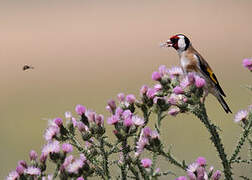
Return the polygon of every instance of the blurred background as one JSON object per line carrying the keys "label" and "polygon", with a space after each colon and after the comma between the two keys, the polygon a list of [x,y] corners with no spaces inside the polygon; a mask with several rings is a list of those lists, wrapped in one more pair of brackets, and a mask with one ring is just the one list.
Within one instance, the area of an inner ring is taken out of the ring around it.
{"label": "blurred background", "polygon": [[[241,65],[243,58],[252,57],[252,28],[251,17],[252,1],[247,0],[239,1],[210,1],[190,0],[178,1],[156,0],[134,1],[62,0],[45,0],[35,1],[0,1],[0,25],[1,29],[0,52],[0,146],[0,179],[4,179],[11,170],[16,168],[17,161],[23,159],[28,160],[29,151],[33,149],[40,153],[44,141],[43,134],[47,123],[46,118],[63,117],[65,111],[74,111],[75,104],[82,104],[91,109],[108,116],[105,108],[107,100],[115,97],[120,92],[136,94],[139,98],[139,89],[144,84],[152,85],[151,74],[161,65],[173,66],[179,64],[178,57],[174,49],[161,49],[158,44],[177,33],[183,33],[189,37],[194,46],[209,62],[227,95],[226,101],[234,113],[227,115],[212,95],[208,96],[206,104],[210,119],[223,129],[221,135],[228,154],[232,152],[241,131],[241,127],[233,122],[234,115],[238,110],[247,108],[251,103],[251,92],[245,88],[245,84],[251,84],[251,73]],[[181,160],[185,159],[187,163],[193,162],[198,156],[205,156],[208,164],[221,169],[220,161],[216,155],[214,146],[209,142],[209,135],[200,122],[193,115],[188,114],[175,117],[167,117],[163,122],[163,137],[167,145],[172,145],[172,153]],[[235,175],[241,175],[252,176],[250,169],[243,166],[239,168],[235,167]],[[160,161],[161,170],[172,170],[181,175],[185,174],[180,171],[174,170],[173,166],[164,161]],[[24,64],[35,66],[35,70],[21,71]],[[247,157],[247,152],[243,151],[242,157]]]}

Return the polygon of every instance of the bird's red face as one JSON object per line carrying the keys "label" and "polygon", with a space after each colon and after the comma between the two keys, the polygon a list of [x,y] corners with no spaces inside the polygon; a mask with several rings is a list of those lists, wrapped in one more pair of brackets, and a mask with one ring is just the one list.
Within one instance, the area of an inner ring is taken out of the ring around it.
{"label": "bird's red face", "polygon": [[177,34],[177,35],[172,36],[170,39],[165,42],[166,43],[161,44],[161,47],[173,47],[174,49],[182,51],[187,49],[190,44],[190,43],[189,39],[185,36],[181,34]]}
{"label": "bird's red face", "polygon": [[178,42],[180,38],[178,35],[173,36],[171,37],[169,42],[166,43],[170,46],[168,47],[172,47],[176,49],[176,50],[179,49]]}

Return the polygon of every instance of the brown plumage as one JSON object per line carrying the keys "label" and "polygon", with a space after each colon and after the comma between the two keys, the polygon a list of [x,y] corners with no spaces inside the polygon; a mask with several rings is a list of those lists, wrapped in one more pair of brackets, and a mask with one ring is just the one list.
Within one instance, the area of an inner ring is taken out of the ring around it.
{"label": "brown plumage", "polygon": [[[222,96],[223,95],[225,98],[226,96],[219,83],[217,79],[217,78],[213,72],[213,71],[210,66],[207,62],[201,55],[201,54],[197,52],[191,44],[190,44],[188,48],[185,52],[186,52],[186,57],[189,59],[191,59],[191,64],[190,64],[184,69],[189,70],[193,68],[190,66],[193,66],[195,72],[201,72],[204,76],[206,78],[215,86]],[[189,72],[194,72],[192,71],[191,71]],[[196,62],[198,63],[195,63]]]}

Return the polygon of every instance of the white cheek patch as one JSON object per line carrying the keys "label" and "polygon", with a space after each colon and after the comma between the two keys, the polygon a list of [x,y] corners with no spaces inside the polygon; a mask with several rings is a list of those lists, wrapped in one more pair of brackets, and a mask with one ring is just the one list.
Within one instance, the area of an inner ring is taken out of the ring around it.
{"label": "white cheek patch", "polygon": [[181,37],[178,41],[178,45],[179,49],[185,49],[186,45],[184,38],[185,37]]}

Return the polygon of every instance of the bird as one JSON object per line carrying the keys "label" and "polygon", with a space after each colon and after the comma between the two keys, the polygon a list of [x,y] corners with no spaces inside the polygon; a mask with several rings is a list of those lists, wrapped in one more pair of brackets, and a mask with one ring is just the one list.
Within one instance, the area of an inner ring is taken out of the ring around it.
{"label": "bird", "polygon": [[183,34],[176,34],[169,38],[166,42],[161,44],[161,47],[173,47],[177,52],[179,56],[180,62],[183,70],[186,75],[190,72],[194,72],[195,73],[204,79],[207,85],[205,89],[204,87],[204,92],[202,102],[204,102],[207,95],[210,93],[215,96],[227,114],[228,113],[232,113],[232,112],[229,107],[225,101],[223,97],[227,97],[226,96],[217,79],[217,78],[212,69],[208,63],[197,50],[193,47],[191,42],[188,37],[187,37]]}
{"label": "bird", "polygon": [[29,65],[24,65],[22,69],[24,71],[28,70],[29,69],[33,69],[35,68]]}

